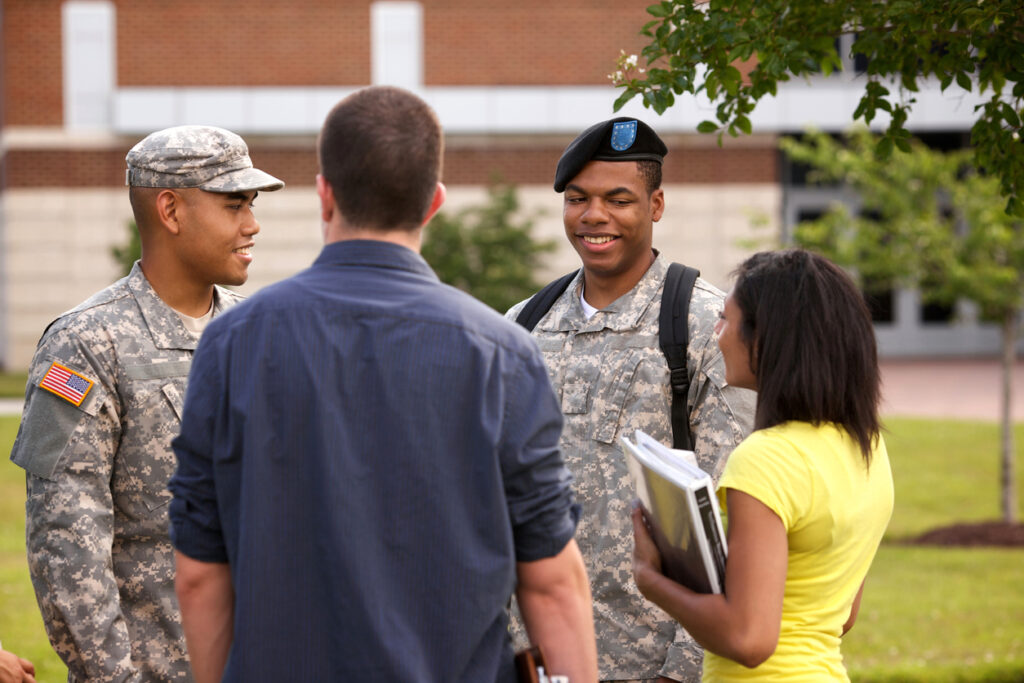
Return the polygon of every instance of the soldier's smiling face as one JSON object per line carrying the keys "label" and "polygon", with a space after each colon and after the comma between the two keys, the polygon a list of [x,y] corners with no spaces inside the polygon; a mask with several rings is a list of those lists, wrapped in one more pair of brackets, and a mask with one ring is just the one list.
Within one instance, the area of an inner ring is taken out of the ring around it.
{"label": "soldier's smiling face", "polygon": [[659,220],[664,210],[664,195],[660,188],[649,193],[636,162],[590,161],[566,186],[563,202],[563,220],[567,237],[579,255],[586,271],[599,277],[638,281],[651,264],[653,223]]}
{"label": "soldier's smiling face", "polygon": [[189,272],[194,273],[196,282],[202,284],[243,285],[248,277],[248,268],[253,259],[254,235],[259,232],[260,227],[252,208],[258,192],[216,193],[195,189],[178,191],[184,201],[179,209],[180,233],[183,259]]}

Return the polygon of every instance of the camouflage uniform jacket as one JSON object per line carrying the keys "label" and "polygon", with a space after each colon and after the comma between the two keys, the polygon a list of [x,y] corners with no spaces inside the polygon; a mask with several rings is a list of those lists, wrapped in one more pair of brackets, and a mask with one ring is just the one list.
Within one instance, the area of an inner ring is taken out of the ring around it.
{"label": "camouflage uniform jacket", "polygon": [[[187,377],[197,340],[188,332],[178,315],[157,296],[136,262],[130,274],[54,321],[42,336],[32,362],[21,424],[10,458],[27,471],[26,540],[31,577],[51,643],[69,669],[69,681],[192,681],[173,583],[173,552],[169,537],[167,484],[176,463],[170,444],[178,430]],[[79,405],[40,386],[55,362],[79,375],[77,389],[92,381]],[[227,290],[216,288],[214,315],[241,298]]]}
{"label": "camouflage uniform jacket", "polygon": [[[584,507],[576,538],[585,559],[591,584],[600,680],[648,679],[662,675],[682,681],[700,681],[702,649],[674,620],[639,594],[632,577],[632,533],[630,506],[635,494],[617,438],[641,428],[663,444],[672,444],[669,369],[659,345],[659,314],[667,262],[659,255],[637,286],[587,321],[579,301],[582,284],[582,271],[532,330],[542,351],[566,421],[560,444],[567,464],[575,476],[577,497]],[[688,398],[691,431],[698,463],[717,480],[729,452],[749,433],[753,418],[754,392],[724,385],[724,365],[712,331],[723,304],[723,293],[699,278],[691,295],[687,365],[691,382]],[[525,302],[521,302],[506,314],[513,320]]]}

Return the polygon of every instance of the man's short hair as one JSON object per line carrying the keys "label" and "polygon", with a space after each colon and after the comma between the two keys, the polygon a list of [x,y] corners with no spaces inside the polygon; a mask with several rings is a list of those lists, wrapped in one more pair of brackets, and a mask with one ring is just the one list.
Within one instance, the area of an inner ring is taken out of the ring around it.
{"label": "man's short hair", "polygon": [[441,176],[443,149],[443,138],[439,122],[433,110],[416,95],[395,87],[376,86],[363,89],[343,99],[328,114],[320,134],[318,148],[321,173],[330,185],[342,216],[349,225],[366,229],[387,230],[417,228],[425,218]]}
{"label": "man's short hair", "polygon": [[648,160],[636,161],[639,175],[644,184],[646,190],[649,195],[662,186],[662,164],[656,161]]}

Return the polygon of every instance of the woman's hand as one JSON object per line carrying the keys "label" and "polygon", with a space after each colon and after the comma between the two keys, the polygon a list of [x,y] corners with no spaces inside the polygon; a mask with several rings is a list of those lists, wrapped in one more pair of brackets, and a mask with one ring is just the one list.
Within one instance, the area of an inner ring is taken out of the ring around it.
{"label": "woman's hand", "polygon": [[647,595],[646,589],[652,576],[656,574],[660,575],[662,571],[661,557],[648,528],[643,505],[638,503],[634,508],[631,514],[634,532],[633,571],[634,579],[641,593]]}

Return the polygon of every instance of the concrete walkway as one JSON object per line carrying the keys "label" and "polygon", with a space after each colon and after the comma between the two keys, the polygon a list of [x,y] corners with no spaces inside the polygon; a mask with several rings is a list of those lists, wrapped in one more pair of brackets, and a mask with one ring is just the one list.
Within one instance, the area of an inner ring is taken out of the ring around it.
{"label": "concrete walkway", "polygon": [[0,398],[0,416],[20,415],[23,405],[22,399]]}
{"label": "concrete walkway", "polygon": [[[998,422],[1001,414],[1002,376],[1001,365],[997,359],[942,359],[938,360],[888,360],[881,363],[883,383],[882,415],[921,417],[942,417],[983,420]],[[1024,361],[1018,361],[1014,367],[1012,377],[1012,397],[1011,414],[1014,422],[1024,421]]]}
{"label": "concrete walkway", "polygon": [[[882,415],[917,417],[944,417],[983,420],[997,422],[1000,416],[1001,369],[997,359],[939,359],[935,360],[886,360],[881,363],[883,382]],[[1014,366],[1012,414],[1014,421],[1024,421],[1024,360]],[[0,415],[21,415],[22,399],[0,399]]]}

